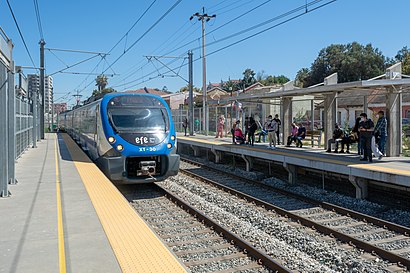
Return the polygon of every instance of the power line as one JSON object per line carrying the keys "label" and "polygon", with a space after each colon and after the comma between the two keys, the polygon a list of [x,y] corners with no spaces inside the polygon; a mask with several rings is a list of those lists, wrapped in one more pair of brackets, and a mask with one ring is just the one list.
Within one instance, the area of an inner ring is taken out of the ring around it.
{"label": "power line", "polygon": [[40,35],[41,40],[44,40],[43,30],[42,27],[40,14],[39,9],[38,2],[37,0],[33,0],[34,4],[35,11],[37,20],[38,27]]}
{"label": "power line", "polygon": [[142,14],[134,23],[130,28],[120,39],[109,51],[108,53],[111,53],[114,48],[126,37],[127,37],[129,33],[137,24],[149,10],[154,4],[157,0],[154,0]]}
{"label": "power line", "polygon": [[107,71],[110,68],[121,58],[132,48],[147,34],[160,22],[183,0],[178,0],[174,5],[167,10],[154,24],[146,31],[129,47],[125,50],[124,51],[110,66],[103,71],[103,73]]}
{"label": "power line", "polygon": [[67,67],[60,70],[52,73],[48,75],[50,75],[51,76],[55,74],[60,73],[64,71],[80,64],[88,61],[100,55],[95,55],[93,56],[92,56],[86,59],[80,61]]}
{"label": "power line", "polygon": [[[31,55],[24,38],[19,26],[16,18],[13,11],[11,6],[9,2],[9,0],[6,0],[7,3],[10,11],[11,13],[17,28],[20,36],[21,38],[27,53],[32,63],[33,67],[37,67],[36,66]],[[38,71],[38,68],[37,69]]]}
{"label": "power line", "polygon": [[218,52],[228,48],[232,46],[242,42],[259,35],[269,30],[284,24],[286,23],[309,13],[337,1],[338,0],[332,0],[328,2],[321,5],[310,10],[306,10],[306,11],[300,14],[294,16],[284,21],[267,28],[260,31],[237,41],[221,48],[214,51],[208,54],[208,55],[212,55]]}
{"label": "power line", "polygon": [[[330,4],[337,1],[338,0],[332,0],[330,1],[325,3],[319,6],[313,8],[309,10],[307,9],[302,13],[294,16],[279,23],[262,30],[258,32],[241,39],[232,43],[228,45],[211,52],[206,56],[209,56],[215,54],[230,47],[247,40],[263,33],[274,28],[307,14]],[[119,86],[124,86],[138,81],[155,73],[155,71],[153,71],[141,77],[134,80],[121,85]],[[147,80],[131,85],[133,86],[129,86],[126,88],[130,88],[139,84],[149,81],[153,79],[158,78],[158,76],[154,77],[152,77]],[[288,15],[292,13],[296,10],[300,10],[300,8],[296,8],[296,9],[290,11],[276,17],[274,18],[282,18],[284,14]],[[322,1],[324,0],[317,0],[313,2],[311,3],[317,3]],[[201,59],[203,57],[198,57],[198,58],[193,61],[195,62]],[[309,4],[301,6],[304,10]],[[170,63],[167,64],[170,65]],[[227,39],[222,39],[225,40]]]}

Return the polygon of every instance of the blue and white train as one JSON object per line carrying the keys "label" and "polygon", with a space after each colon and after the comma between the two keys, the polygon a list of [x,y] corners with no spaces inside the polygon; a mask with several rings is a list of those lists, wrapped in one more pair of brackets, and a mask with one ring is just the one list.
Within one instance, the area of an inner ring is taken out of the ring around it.
{"label": "blue and white train", "polygon": [[122,183],[144,183],[163,180],[178,173],[180,158],[176,152],[177,138],[169,107],[161,97],[150,94],[138,94],[112,93],[106,95],[101,99],[76,109],[59,115],[59,127],[67,132],[89,155],[106,175],[109,179]]}

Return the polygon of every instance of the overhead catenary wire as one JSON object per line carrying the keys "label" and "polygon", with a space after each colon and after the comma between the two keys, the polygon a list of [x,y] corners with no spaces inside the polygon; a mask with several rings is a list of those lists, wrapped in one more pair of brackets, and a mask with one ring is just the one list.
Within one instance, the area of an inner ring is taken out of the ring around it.
{"label": "overhead catenary wire", "polygon": [[[244,16],[249,14],[254,11],[271,1],[272,0],[267,0],[251,9],[237,16],[231,20],[215,29],[209,32],[208,31],[208,35],[233,22],[239,19]],[[200,37],[199,37],[195,39],[165,53],[164,54],[164,55],[168,55],[190,44],[194,42],[199,41]],[[135,70],[132,72],[124,74],[123,81],[134,73],[140,70],[145,66],[148,64],[144,64],[143,66],[139,67]],[[119,87],[124,86],[129,84],[129,82],[125,83],[114,85],[114,87]],[[194,30],[182,40],[180,42],[184,41],[186,39],[193,33],[198,29],[194,29]],[[221,3],[227,1],[222,1]]]}
{"label": "overhead catenary wire", "polygon": [[41,18],[39,8],[38,2],[37,0],[33,0],[34,4],[35,11],[37,22],[38,27],[40,35],[41,40],[44,40],[43,30],[41,22]]}
{"label": "overhead catenary wire", "polygon": [[[6,0],[7,3],[12,16],[16,26],[19,33],[20,38],[21,38],[27,53],[30,59],[33,66],[33,67],[37,67],[36,66],[28,48],[23,35],[16,18],[14,14],[13,10],[9,2],[9,0]],[[38,68],[35,69],[39,70]]]}
{"label": "overhead catenary wire", "polygon": [[[155,0],[151,2],[151,4],[145,10],[142,14],[134,23],[130,28],[119,40],[109,51],[108,54],[112,52],[120,43],[124,38],[128,36],[129,33],[145,15],[151,8],[157,0]],[[135,44],[135,43],[132,45],[127,49],[124,49],[123,53],[116,59],[114,63],[110,64],[104,59],[104,60],[108,65],[107,69],[103,70],[101,74],[104,74],[109,68],[113,71],[112,67],[115,62],[116,62],[132,48]],[[82,92],[89,86],[94,82],[94,80],[90,82],[80,91],[80,93]],[[100,60],[100,62],[94,68],[91,73],[92,73],[96,70],[98,65],[100,64],[102,60]],[[84,82],[88,80],[88,75],[87,78],[79,85],[81,86]],[[183,0],[179,0],[176,4],[178,4]],[[171,11],[169,10],[165,15],[169,13]],[[175,4],[174,5],[171,10],[176,6]]]}
{"label": "overhead catenary wire", "polygon": [[103,73],[104,73],[116,63],[130,50],[144,37],[158,24],[176,7],[180,4],[182,0],[177,0],[160,18],[149,28],[129,47],[112,63],[111,63],[109,67],[104,70]]}
{"label": "overhead catenary wire", "polygon": [[[294,16],[274,25],[264,29],[258,32],[243,38],[228,45],[222,47],[207,54],[209,56],[217,53],[242,42],[259,35],[267,31],[289,22],[309,13],[319,9],[332,3],[338,0],[331,0],[323,4],[315,7],[309,10],[307,8],[305,11],[305,5],[298,8],[292,10],[281,15],[274,17],[278,19],[285,17],[284,15],[286,14],[287,16],[295,12],[295,10],[300,11],[302,7],[303,12]],[[155,73],[153,70],[152,72],[132,81],[125,83],[120,86],[128,85],[127,89],[128,88],[138,85],[147,81],[145,80],[142,82],[134,83],[147,77]],[[324,0],[317,0],[310,3],[316,3],[321,2]],[[194,60],[194,62],[198,61],[198,60],[202,59],[202,56]],[[148,79],[151,80],[157,78],[157,77],[152,77]],[[226,41],[226,38],[221,39]],[[131,82],[134,85],[130,86]],[[232,35],[228,36],[231,37]]]}

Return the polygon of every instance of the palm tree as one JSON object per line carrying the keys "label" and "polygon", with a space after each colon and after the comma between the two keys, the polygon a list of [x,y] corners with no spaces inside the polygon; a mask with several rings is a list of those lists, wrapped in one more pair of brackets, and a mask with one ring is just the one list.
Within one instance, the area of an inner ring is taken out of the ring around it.
{"label": "palm tree", "polygon": [[106,76],[102,74],[98,76],[97,75],[96,82],[96,86],[98,86],[98,91],[101,92],[105,89],[108,83],[108,81],[107,76]]}

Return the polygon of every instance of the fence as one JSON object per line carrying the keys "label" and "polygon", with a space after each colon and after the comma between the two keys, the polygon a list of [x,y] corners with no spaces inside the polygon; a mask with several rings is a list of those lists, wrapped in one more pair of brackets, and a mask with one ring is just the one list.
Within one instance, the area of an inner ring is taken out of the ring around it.
{"label": "fence", "polygon": [[[208,122],[209,124],[209,129],[208,133],[215,136],[217,129],[218,118],[223,114],[225,118],[225,133],[229,133],[232,124],[238,119],[242,120],[244,118],[245,112],[238,112],[235,107],[227,106],[217,106],[208,108],[209,118]],[[188,118],[188,110],[184,109],[174,109],[172,111],[173,121],[177,132],[184,132],[183,123],[184,118]],[[199,133],[204,133],[205,129],[205,126],[203,122],[203,108],[194,108],[194,132]],[[241,124],[243,125],[243,121]]]}
{"label": "fence", "polygon": [[[30,105],[28,101],[22,98],[16,98],[16,112],[15,119],[16,129],[15,134],[16,142],[16,151],[15,155],[16,159],[20,157],[29,146],[32,146],[33,142],[32,130],[33,128],[33,117],[31,112],[30,114]],[[39,120],[36,121],[39,123]],[[36,127],[39,128],[39,126]]]}

